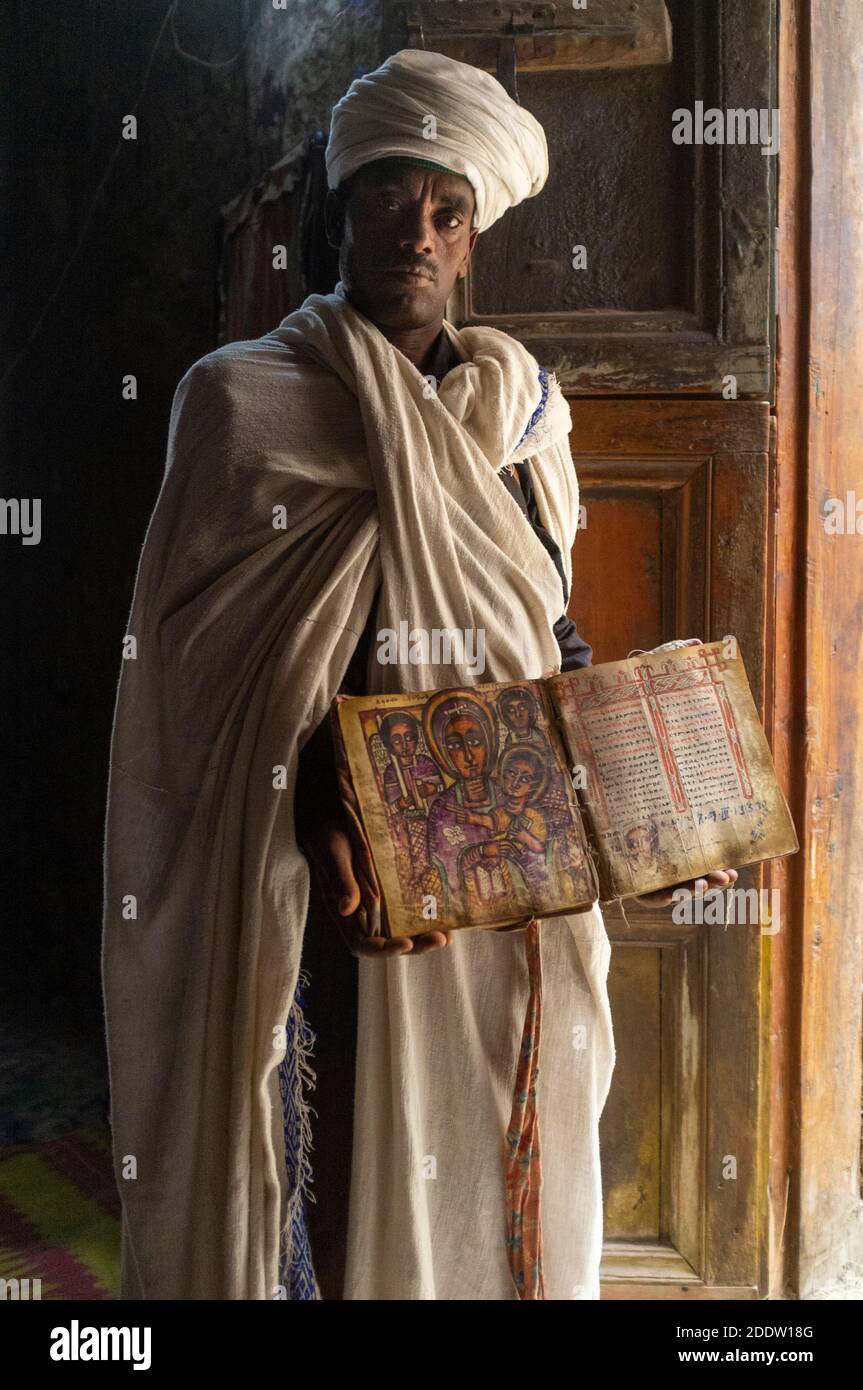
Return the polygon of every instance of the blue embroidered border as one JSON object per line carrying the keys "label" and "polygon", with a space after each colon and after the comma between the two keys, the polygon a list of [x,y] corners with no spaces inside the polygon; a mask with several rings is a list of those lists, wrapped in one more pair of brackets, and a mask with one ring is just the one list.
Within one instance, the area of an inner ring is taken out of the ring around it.
{"label": "blue embroidered border", "polygon": [[541,400],[531,416],[529,422],[516,446],[516,450],[531,432],[545,409],[547,400],[549,379],[547,369],[539,368],[538,378],[541,386]]}
{"label": "blue embroidered border", "polygon": [[300,975],[286,1027],[286,1054],[279,1066],[279,1083],[284,1112],[285,1151],[288,1182],[288,1217],[280,1251],[279,1282],[286,1288],[288,1300],[297,1301],[318,1300],[320,1296],[314,1271],[307,1225],[306,1198],[312,1173],[308,1150],[310,1146],[308,1109],[303,1093],[304,1084],[309,1084],[310,1069],[308,1061],[315,1039],[303,1016],[303,987],[308,981]]}

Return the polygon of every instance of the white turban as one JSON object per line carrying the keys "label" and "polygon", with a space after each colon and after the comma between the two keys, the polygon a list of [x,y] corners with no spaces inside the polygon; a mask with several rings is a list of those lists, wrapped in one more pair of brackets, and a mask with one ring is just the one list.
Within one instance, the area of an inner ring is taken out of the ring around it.
{"label": "white turban", "polygon": [[335,188],[364,164],[393,155],[422,160],[464,176],[473,186],[476,204],[473,225],[485,231],[508,209],[540,191],[548,177],[548,153],[544,129],[532,115],[510,97],[498,80],[483,70],[428,50],[404,49],[392,56],[379,68],[353,81],[347,92],[333,108],[326,160],[329,188]]}

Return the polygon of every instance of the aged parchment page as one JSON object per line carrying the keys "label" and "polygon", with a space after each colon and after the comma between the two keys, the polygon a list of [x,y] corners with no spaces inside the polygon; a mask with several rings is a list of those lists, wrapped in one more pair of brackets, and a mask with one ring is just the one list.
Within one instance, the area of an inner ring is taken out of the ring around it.
{"label": "aged parchment page", "polygon": [[664,888],[716,869],[737,867],[796,851],[798,842],[787,804],[776,780],[770,750],[756,710],[736,640],[729,639],[669,652],[653,652],[555,677],[548,682],[572,763],[583,770],[579,795],[596,851],[603,900]]}

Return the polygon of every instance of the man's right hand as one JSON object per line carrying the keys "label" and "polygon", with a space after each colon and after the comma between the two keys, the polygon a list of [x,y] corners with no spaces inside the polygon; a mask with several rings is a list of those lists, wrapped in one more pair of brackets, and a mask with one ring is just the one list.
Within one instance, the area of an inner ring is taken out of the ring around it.
{"label": "man's right hand", "polygon": [[356,956],[382,958],[408,954],[417,955],[449,945],[453,932],[437,930],[410,937],[388,937],[370,934],[372,917],[381,904],[375,886],[375,877],[366,846],[355,833],[346,817],[342,820],[328,819],[306,832],[300,845],[311,863],[330,918],[337,924],[350,951]]}

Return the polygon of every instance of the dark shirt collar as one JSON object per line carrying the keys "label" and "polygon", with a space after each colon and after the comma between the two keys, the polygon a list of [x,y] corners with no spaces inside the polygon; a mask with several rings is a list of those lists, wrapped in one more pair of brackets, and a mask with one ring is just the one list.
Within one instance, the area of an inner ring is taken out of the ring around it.
{"label": "dark shirt collar", "polygon": [[439,334],[434,343],[429,360],[430,365],[422,375],[427,376],[431,375],[439,383],[452,368],[458,365],[462,360],[445,330],[442,326]]}

